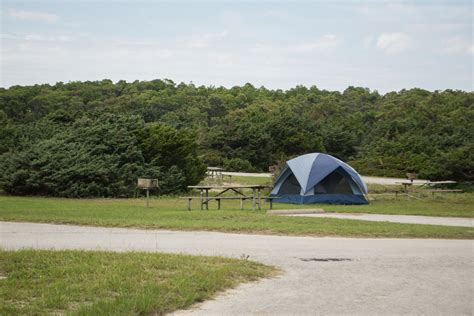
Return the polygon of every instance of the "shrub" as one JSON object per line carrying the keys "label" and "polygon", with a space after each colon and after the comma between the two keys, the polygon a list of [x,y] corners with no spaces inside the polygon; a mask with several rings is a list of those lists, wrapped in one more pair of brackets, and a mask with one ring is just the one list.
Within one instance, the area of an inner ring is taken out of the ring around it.
{"label": "shrub", "polygon": [[63,126],[54,136],[32,142],[20,150],[6,152],[0,156],[0,186],[6,193],[22,195],[45,195],[71,197],[125,197],[133,194],[137,178],[145,176],[161,179],[162,193],[172,193],[185,190],[187,185],[196,184],[205,176],[205,165],[197,158],[197,147],[194,136],[189,132],[164,125],[147,125],[137,116],[110,114],[102,114],[95,117],[86,115],[71,123]]}

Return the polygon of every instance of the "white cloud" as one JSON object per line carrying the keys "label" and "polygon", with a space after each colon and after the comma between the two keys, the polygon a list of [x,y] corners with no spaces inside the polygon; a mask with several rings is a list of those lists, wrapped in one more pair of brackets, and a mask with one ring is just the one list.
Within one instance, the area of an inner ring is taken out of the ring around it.
{"label": "white cloud", "polygon": [[251,46],[245,49],[248,52],[256,56],[259,56],[268,61],[271,58],[279,58],[289,60],[301,60],[309,56],[320,55],[326,55],[334,51],[340,45],[341,41],[336,35],[331,34],[327,34],[317,39],[305,42],[288,43],[284,44],[260,43]]}
{"label": "white cloud", "polygon": [[412,47],[413,43],[412,39],[405,33],[385,33],[380,35],[377,41],[377,47],[385,52],[389,54],[394,54],[402,52]]}
{"label": "white cloud", "polygon": [[371,35],[370,36],[366,36],[363,41],[363,47],[367,49],[367,48],[371,48],[373,46],[375,39],[375,37]]}
{"label": "white cloud", "polygon": [[406,3],[382,3],[372,2],[372,3],[359,6],[355,8],[356,12],[369,16],[380,16],[388,13],[400,15],[401,14],[413,14],[417,12],[417,6],[412,4]]}
{"label": "white cloud", "polygon": [[465,21],[459,22],[450,22],[436,21],[436,23],[425,21],[423,22],[419,22],[410,24],[408,28],[412,31],[434,34],[432,33],[451,33],[463,31],[463,29],[470,30],[471,24]]}
{"label": "white cloud", "polygon": [[327,34],[315,41],[305,43],[297,45],[291,48],[292,51],[297,52],[305,53],[312,52],[324,52],[331,51],[338,46],[340,42],[336,35],[331,34]]}
{"label": "white cloud", "polygon": [[472,55],[474,55],[474,45],[471,45],[468,49],[468,53]]}
{"label": "white cloud", "polygon": [[72,36],[64,35],[52,36],[33,34],[15,35],[17,34],[0,34],[0,38],[10,40],[22,41],[29,42],[33,41],[42,42],[69,42],[73,40]]}
{"label": "white cloud", "polygon": [[207,33],[193,36],[185,41],[185,45],[190,48],[206,48],[211,46],[217,42],[224,39],[227,35],[227,31],[224,30],[224,31],[216,33]]}
{"label": "white cloud", "polygon": [[26,11],[13,9],[9,9],[11,10],[8,10],[8,15],[13,18],[20,20],[35,22],[55,22],[60,18],[56,15],[51,13],[34,11]]}
{"label": "white cloud", "polygon": [[455,36],[445,40],[443,43],[443,46],[441,50],[441,53],[446,54],[473,54],[473,46],[474,46],[470,41],[463,37],[459,36]]}

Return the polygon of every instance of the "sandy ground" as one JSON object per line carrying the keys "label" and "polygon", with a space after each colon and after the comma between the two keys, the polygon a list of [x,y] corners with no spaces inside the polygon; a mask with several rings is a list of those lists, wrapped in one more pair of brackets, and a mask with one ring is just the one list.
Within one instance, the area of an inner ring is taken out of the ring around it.
{"label": "sandy ground", "polygon": [[8,249],[33,248],[80,249],[106,249],[116,251],[138,250],[239,257],[248,255],[250,259],[277,266],[283,271],[278,277],[244,285],[220,295],[215,299],[200,304],[187,311],[180,311],[175,315],[333,315],[337,314],[366,315],[408,314],[417,315],[472,315],[474,311],[473,304],[474,286],[473,241],[466,240],[390,239],[365,239],[300,237],[231,234],[212,232],[193,232],[90,227],[25,223],[0,222],[0,246]]}
{"label": "sandy ground", "polygon": [[[401,215],[368,214],[355,213],[351,214],[343,213],[320,213],[318,214],[289,214],[284,216],[316,217],[324,217],[346,219],[371,221],[390,222],[400,223],[419,224],[451,226],[474,227],[474,219],[470,218],[445,217],[423,216]],[[284,211],[283,209],[278,211]]]}

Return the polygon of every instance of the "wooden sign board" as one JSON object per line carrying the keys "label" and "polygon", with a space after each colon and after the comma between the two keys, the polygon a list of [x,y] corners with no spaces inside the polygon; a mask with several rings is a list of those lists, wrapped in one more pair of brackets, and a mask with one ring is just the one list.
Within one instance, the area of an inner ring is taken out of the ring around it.
{"label": "wooden sign board", "polygon": [[158,186],[158,179],[153,179],[139,178],[137,184],[138,187],[142,189],[148,189],[157,188]]}
{"label": "wooden sign board", "polygon": [[278,165],[271,165],[273,166],[269,166],[269,172],[273,174],[274,176],[279,170],[277,169],[279,169]]}

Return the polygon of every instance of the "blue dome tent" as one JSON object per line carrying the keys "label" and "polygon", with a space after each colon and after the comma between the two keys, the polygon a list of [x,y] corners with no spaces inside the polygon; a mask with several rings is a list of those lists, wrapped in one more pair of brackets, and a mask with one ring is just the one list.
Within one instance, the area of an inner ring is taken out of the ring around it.
{"label": "blue dome tent", "polygon": [[369,204],[364,194],[367,194],[367,187],[360,176],[352,167],[338,159],[327,154],[319,153],[311,153],[297,157],[286,162],[285,166],[276,180],[274,187],[270,195],[272,197],[278,197],[275,202],[299,204],[323,203],[336,204]]}

